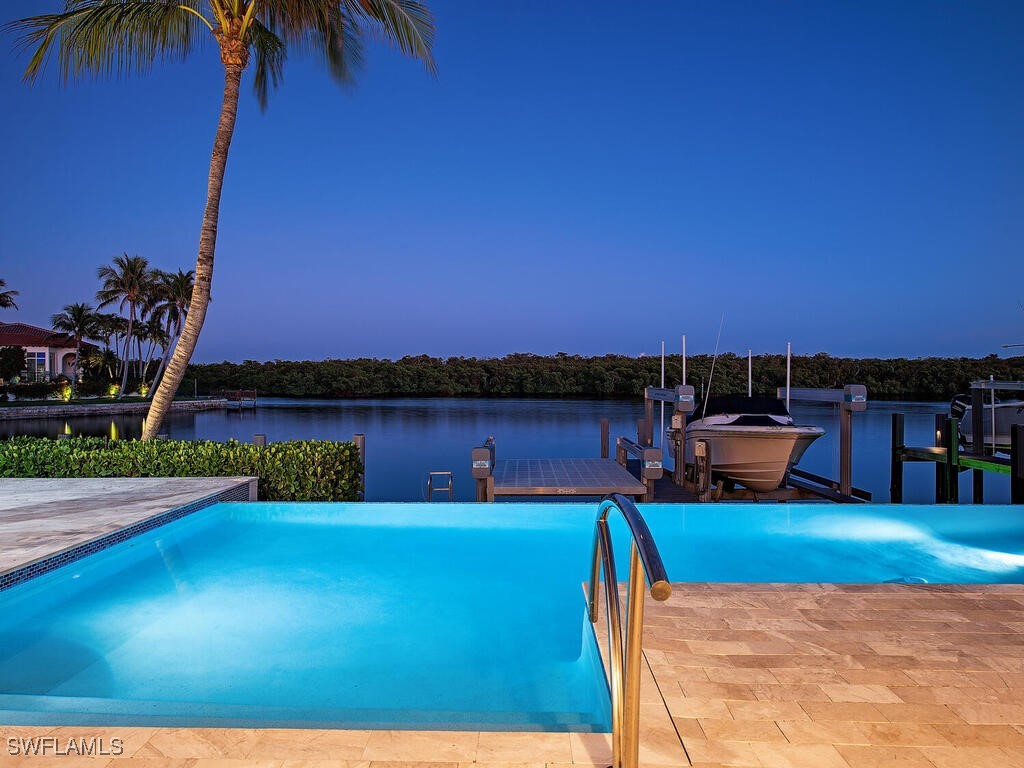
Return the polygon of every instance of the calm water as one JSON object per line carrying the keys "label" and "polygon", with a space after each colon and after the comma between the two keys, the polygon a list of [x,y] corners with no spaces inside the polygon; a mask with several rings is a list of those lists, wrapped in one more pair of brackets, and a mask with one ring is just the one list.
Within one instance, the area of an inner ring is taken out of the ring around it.
{"label": "calm water", "polygon": [[[367,435],[367,500],[419,501],[424,498],[428,470],[454,470],[457,498],[470,501],[475,494],[469,472],[470,449],[492,434],[496,438],[498,458],[599,456],[600,419],[609,418],[612,435],[636,436],[636,421],[644,415],[641,401],[513,399],[412,399],[303,401],[263,398],[259,408],[172,415],[166,431],[175,439],[251,440],[255,433],[265,433],[270,441],[296,439],[348,439],[357,432]],[[890,417],[893,412],[905,413],[907,444],[930,445],[934,439],[934,414],[948,410],[947,404],[872,402],[867,412],[854,415],[854,484],[873,492],[875,501],[888,502]],[[833,406],[794,406],[794,415],[800,423],[816,423],[828,432],[809,449],[800,465],[803,469],[838,478],[838,416]],[[68,420],[74,434],[109,435],[112,423],[123,438],[141,434],[141,419],[133,417],[104,418],[86,417]],[[908,463],[905,468],[905,502],[928,503],[934,502],[934,465]],[[55,435],[64,430],[65,419],[0,423],[0,436],[15,434]],[[986,502],[1009,503],[1009,484],[1007,476],[986,476]],[[961,475],[961,500],[970,501],[970,475]]]}

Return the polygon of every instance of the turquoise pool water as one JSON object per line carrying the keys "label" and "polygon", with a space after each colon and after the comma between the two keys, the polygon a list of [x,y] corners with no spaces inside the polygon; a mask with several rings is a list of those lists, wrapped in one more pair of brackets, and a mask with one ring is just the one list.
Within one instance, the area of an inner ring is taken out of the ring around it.
{"label": "turquoise pool water", "polygon": [[[608,730],[608,695],[591,630],[585,619],[581,583],[587,577],[595,504],[220,504],[0,593],[0,723],[36,723],[569,730]],[[1024,525],[1011,507],[764,505],[641,505],[673,581],[1000,582],[1024,579]],[[626,565],[624,525],[614,519],[620,567]]]}

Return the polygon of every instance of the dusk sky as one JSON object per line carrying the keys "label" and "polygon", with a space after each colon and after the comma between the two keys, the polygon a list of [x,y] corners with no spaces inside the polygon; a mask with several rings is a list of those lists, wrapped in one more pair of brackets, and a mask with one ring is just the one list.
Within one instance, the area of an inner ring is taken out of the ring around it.
{"label": "dusk sky", "polygon": [[[357,88],[340,91],[315,62],[293,52],[282,84],[262,115],[247,81],[226,174],[211,308],[195,358],[200,361],[355,356],[655,353],[662,338],[674,352],[685,332],[691,352],[710,352],[724,312],[723,351],[802,352],[868,356],[986,355],[1024,338],[1024,4],[1018,0],[791,2],[540,0],[435,0],[437,79],[395,51],[373,43]],[[193,268],[224,73],[212,46],[185,63],[164,63],[149,75],[60,86],[53,68],[32,88],[20,79],[27,59],[0,37],[0,153],[0,277],[20,293],[18,312],[0,310],[0,320],[43,324],[66,303],[94,299],[97,267],[119,253],[140,254],[164,269]],[[59,10],[60,0],[6,0],[4,20]]]}

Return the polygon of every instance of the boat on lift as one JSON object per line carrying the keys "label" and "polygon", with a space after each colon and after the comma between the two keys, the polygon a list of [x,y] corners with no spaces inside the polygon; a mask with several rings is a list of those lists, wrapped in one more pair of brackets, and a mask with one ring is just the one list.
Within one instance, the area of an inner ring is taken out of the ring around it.
{"label": "boat on lift", "polygon": [[696,444],[701,439],[711,446],[712,466],[715,475],[740,484],[753,491],[768,492],[780,487],[790,471],[800,460],[809,446],[824,434],[824,429],[816,426],[796,424],[786,407],[785,401],[774,397],[752,396],[711,396],[707,400],[706,406],[685,425],[685,462],[693,464]]}
{"label": "boat on lift", "polygon": [[[993,447],[995,451],[1009,452],[1012,427],[1024,423],[1024,399],[1002,399],[987,394],[983,406],[983,445]],[[973,426],[973,408],[970,394],[958,394],[952,400],[950,406],[951,415],[960,420],[959,433],[964,444],[972,447],[974,443]],[[993,441],[993,425],[995,437]]]}

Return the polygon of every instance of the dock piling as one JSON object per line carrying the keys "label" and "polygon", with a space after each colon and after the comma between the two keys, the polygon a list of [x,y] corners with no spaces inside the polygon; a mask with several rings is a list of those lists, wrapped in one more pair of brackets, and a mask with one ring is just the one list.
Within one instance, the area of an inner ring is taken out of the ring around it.
{"label": "dock piling", "polygon": [[1012,426],[1010,435],[1011,439],[1010,459],[1011,469],[1010,496],[1012,504],[1024,504],[1024,425],[1017,424]]}
{"label": "dock piling", "polygon": [[904,415],[900,413],[893,413],[891,419],[891,451],[890,474],[890,503],[903,503],[903,449],[905,445],[905,432]]}
{"label": "dock piling", "polygon": [[849,408],[841,407],[839,411],[840,435],[840,493],[846,496],[850,496],[853,490],[852,481],[852,437],[853,413]]}
{"label": "dock piling", "polygon": [[959,437],[958,420],[952,417],[946,417],[944,433],[945,462],[946,470],[945,474],[946,484],[946,490],[945,495],[947,503],[959,504]]}
{"label": "dock piling", "polygon": [[601,443],[600,458],[609,458],[609,451],[608,447],[609,441],[609,420],[605,418],[600,421],[600,437]]}
{"label": "dock piling", "polygon": [[[948,482],[947,477],[949,465],[949,458],[948,453],[942,461],[937,461],[935,465],[935,503],[940,504],[947,503],[949,499],[948,494]],[[934,415],[935,431],[935,447],[945,449],[947,441],[946,435],[947,427],[947,417],[943,412]]]}

